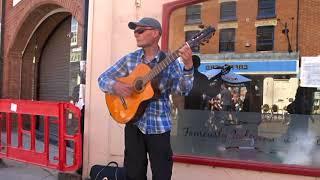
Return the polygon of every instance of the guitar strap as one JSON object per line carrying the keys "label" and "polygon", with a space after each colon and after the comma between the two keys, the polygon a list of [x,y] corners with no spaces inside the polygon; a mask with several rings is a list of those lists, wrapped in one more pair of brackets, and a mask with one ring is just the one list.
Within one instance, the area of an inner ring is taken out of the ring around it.
{"label": "guitar strap", "polygon": [[[151,79],[151,84],[154,91],[154,95],[153,98],[149,99],[152,100],[156,100],[160,98],[161,94],[161,90],[159,88],[159,84],[162,77],[161,78],[161,73],[157,76],[152,80]],[[162,51],[160,51],[159,54],[159,60],[157,64],[161,63],[166,57],[166,54]],[[152,69],[155,65],[152,67],[151,67]]]}

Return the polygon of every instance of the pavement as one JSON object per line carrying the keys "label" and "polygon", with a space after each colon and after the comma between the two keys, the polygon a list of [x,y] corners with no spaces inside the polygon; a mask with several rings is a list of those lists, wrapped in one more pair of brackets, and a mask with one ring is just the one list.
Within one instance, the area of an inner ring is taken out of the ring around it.
{"label": "pavement", "polygon": [[26,163],[16,161],[7,159],[4,159],[0,160],[0,180],[82,180],[81,175],[80,175],[76,173],[62,173],[56,170],[51,169],[38,166]]}
{"label": "pavement", "polygon": [[[0,160],[0,180],[58,180],[82,180],[81,176],[75,172],[62,173],[57,170],[47,168],[31,164],[21,162],[4,158]],[[56,145],[50,144],[50,162],[54,161],[54,156],[57,156],[58,151],[58,147]],[[28,149],[30,145],[30,138],[27,136],[23,136],[24,148]],[[36,150],[41,152],[44,146],[42,141],[36,140]],[[73,153],[71,148],[67,148],[67,160],[72,162],[72,158]],[[1,135],[1,143],[2,147],[5,147],[6,137],[6,133],[2,132]],[[17,141],[16,134],[12,134],[12,145],[15,146]],[[2,148],[1,152],[4,150]]]}
{"label": "pavement", "polygon": [[48,169],[33,165],[16,161],[4,159],[1,161],[0,168],[0,179],[3,180],[54,180],[59,179],[59,172],[55,170]]}

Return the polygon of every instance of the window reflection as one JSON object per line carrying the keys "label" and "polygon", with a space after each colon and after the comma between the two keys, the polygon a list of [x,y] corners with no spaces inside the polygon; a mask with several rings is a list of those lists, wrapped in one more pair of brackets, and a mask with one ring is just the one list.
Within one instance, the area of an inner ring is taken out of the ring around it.
{"label": "window reflection", "polygon": [[[289,11],[285,1],[261,0],[255,2],[244,0],[209,0],[173,10],[169,18],[169,27],[168,50],[172,52],[178,48],[195,34],[201,30],[201,25],[213,25],[217,30],[215,34],[207,44],[193,48],[195,71],[194,87],[187,97],[171,95],[173,124],[172,137],[173,148],[176,154],[183,154],[210,157],[219,157],[228,159],[247,160],[285,164],[294,164],[320,167],[320,158],[315,158],[320,151],[320,120],[318,115],[320,111],[320,89],[315,87],[300,87],[300,77],[301,71],[299,67],[301,56],[308,56],[298,50],[297,41],[297,19],[296,4]],[[290,23],[283,26],[279,19],[287,19]],[[293,45],[288,51],[288,42]],[[250,11],[246,8],[250,3]],[[283,14],[283,10],[288,10]],[[302,42],[300,46],[304,46]]]}
{"label": "window reflection", "polygon": [[221,29],[220,31],[219,48],[219,52],[232,52],[234,51],[235,39],[235,29],[233,28],[229,29]]}
{"label": "window reflection", "polygon": [[223,2],[222,4],[221,2],[220,9],[220,19],[221,21],[236,20],[236,2]]}
{"label": "window reflection", "polygon": [[82,58],[82,38],[81,34],[78,22],[75,17],[72,17],[71,21],[70,44],[70,78],[69,91],[70,101],[76,105],[77,105],[81,110],[84,104],[84,100],[85,72],[85,62]]}
{"label": "window reflection", "polygon": [[257,27],[257,51],[269,51],[273,50],[274,38],[274,26],[260,26],[262,27]]}
{"label": "window reflection", "polygon": [[187,6],[186,9],[186,23],[189,24],[201,23],[201,5],[190,5],[192,6]]}
{"label": "window reflection", "polygon": [[275,0],[259,0],[258,5],[258,17],[262,18],[273,17],[275,16]]}

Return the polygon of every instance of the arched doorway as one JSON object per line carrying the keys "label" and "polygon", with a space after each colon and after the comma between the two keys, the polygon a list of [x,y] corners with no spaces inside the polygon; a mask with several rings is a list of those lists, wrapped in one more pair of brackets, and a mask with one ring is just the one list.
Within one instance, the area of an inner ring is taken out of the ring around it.
{"label": "arched doorway", "polygon": [[40,57],[38,73],[37,94],[37,100],[46,101],[69,101],[69,84],[70,79],[69,75],[70,67],[70,44],[71,16],[69,16],[60,22],[52,33],[47,40]]}
{"label": "arched doorway", "polygon": [[[22,59],[20,98],[43,101],[54,101],[77,102],[79,99],[80,83],[85,83],[82,81],[84,72],[80,72],[80,64],[84,64],[82,60],[82,29],[78,24],[78,22],[74,16],[67,12],[57,12],[46,18],[38,27],[28,42],[23,54]],[[50,122],[50,138],[53,142],[57,142],[58,129],[56,124]],[[37,126],[39,131],[37,136],[40,138],[43,137],[43,126],[44,124],[40,117]],[[73,127],[72,121],[68,121],[68,130],[72,131],[78,127]],[[56,121],[52,118],[52,122]]]}

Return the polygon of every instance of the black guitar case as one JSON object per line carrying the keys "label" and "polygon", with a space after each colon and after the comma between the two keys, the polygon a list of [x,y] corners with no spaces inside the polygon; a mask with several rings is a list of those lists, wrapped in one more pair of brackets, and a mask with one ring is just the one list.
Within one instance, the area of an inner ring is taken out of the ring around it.
{"label": "black guitar case", "polygon": [[91,167],[90,172],[90,179],[93,180],[125,180],[126,178],[125,168],[123,167],[119,167],[117,162],[112,161],[105,165],[95,165]]}

